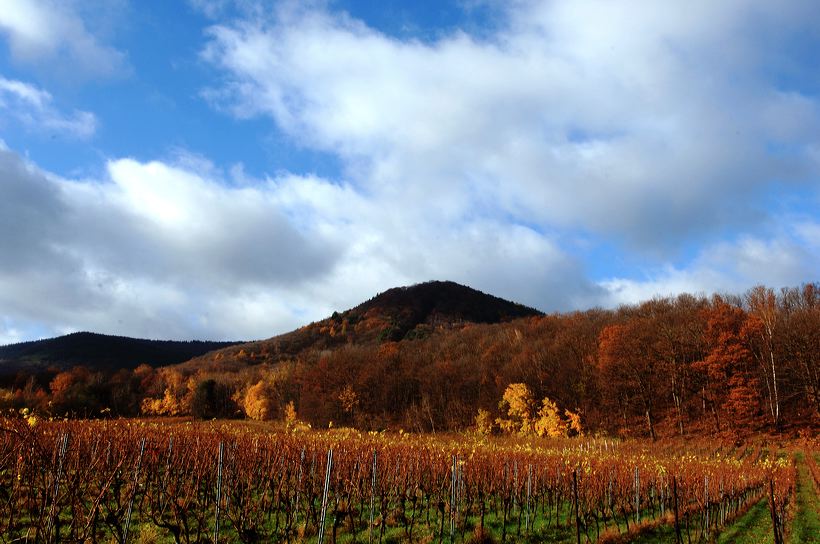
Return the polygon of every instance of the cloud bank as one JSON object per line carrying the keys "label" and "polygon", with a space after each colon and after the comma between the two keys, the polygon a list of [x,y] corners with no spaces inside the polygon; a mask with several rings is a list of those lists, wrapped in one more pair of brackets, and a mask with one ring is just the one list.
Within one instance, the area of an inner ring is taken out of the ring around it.
{"label": "cloud bank", "polygon": [[[353,188],[312,177],[292,176],[254,181],[216,178],[209,174],[162,162],[141,163],[131,159],[110,161],[103,180],[65,180],[41,171],[9,150],[0,151],[0,254],[15,256],[0,262],[0,307],[20,321],[46,321],[62,332],[82,327],[100,331],[173,338],[258,338],[295,327],[371,297],[374,291],[435,276],[487,285],[520,299],[531,299],[540,292],[552,293],[545,302],[562,305],[579,303],[577,289],[568,295],[556,289],[572,281],[589,290],[591,286],[575,279],[579,267],[546,238],[525,228],[484,221],[473,222],[442,236],[437,224],[420,229],[410,225],[416,218],[395,214],[358,194]],[[510,270],[519,270],[520,287],[505,286]],[[14,323],[6,324],[7,336],[13,335]]]}
{"label": "cloud bank", "polygon": [[[757,283],[780,286],[816,280],[820,265],[820,108],[812,83],[814,59],[794,38],[819,41],[809,2],[697,1],[681,5],[577,0],[573,2],[511,2],[500,8],[497,25],[479,36],[456,30],[429,40],[393,37],[323,3],[244,4],[235,14],[222,2],[202,4],[215,23],[205,31],[201,57],[220,77],[203,84],[202,97],[218,111],[237,120],[264,119],[298,147],[332,156],[342,167],[333,180],[304,172],[246,175],[241,165],[223,168],[192,154],[157,161],[114,156],[94,179],[70,179],[46,172],[14,151],[0,148],[0,340],[81,329],[146,337],[235,339],[268,337],[351,306],[386,288],[433,279],[450,279],[548,311],[615,305],[678,292],[740,291]],[[42,89],[19,81],[0,80],[0,111],[79,136],[93,134],[94,121],[83,130],[84,112],[60,113]],[[16,56],[28,58],[75,46],[49,46],[36,16],[24,21],[0,15]],[[117,66],[125,58],[90,35],[83,42]],[[73,32],[88,32],[74,10],[66,17]],[[72,33],[60,30],[55,43]]]}
{"label": "cloud bank", "polygon": [[31,84],[16,80],[7,79],[0,76],[0,111],[5,112],[6,121],[0,121],[0,127],[12,120],[25,126],[28,131],[40,133],[48,133],[84,139],[90,138],[96,130],[97,124],[96,116],[92,113],[84,111],[75,111],[68,115],[60,112],[53,105],[53,99],[51,94]]}
{"label": "cloud bank", "polygon": [[124,53],[101,42],[96,33],[90,30],[86,21],[124,9],[124,3],[118,0],[105,1],[45,0],[4,0],[0,16],[0,34],[6,34],[13,58],[19,63],[29,64],[48,69],[50,73],[75,80],[85,77],[108,77],[121,74],[128,70],[128,63]]}
{"label": "cloud bank", "polygon": [[754,227],[768,213],[758,197],[776,180],[799,184],[810,176],[816,189],[817,163],[807,146],[820,140],[817,98],[775,85],[765,68],[770,48],[800,25],[808,7],[790,4],[694,2],[685,6],[647,6],[641,2],[515,2],[502,29],[488,40],[456,32],[433,43],[395,40],[343,14],[286,3],[270,15],[213,26],[203,57],[225,71],[228,82],[206,93],[214,103],[240,117],[267,116],[301,145],[341,156],[361,190],[420,207],[439,206],[455,220],[477,213],[509,217],[546,228],[576,229],[621,240],[633,249],[667,254],[685,242],[722,229]]}

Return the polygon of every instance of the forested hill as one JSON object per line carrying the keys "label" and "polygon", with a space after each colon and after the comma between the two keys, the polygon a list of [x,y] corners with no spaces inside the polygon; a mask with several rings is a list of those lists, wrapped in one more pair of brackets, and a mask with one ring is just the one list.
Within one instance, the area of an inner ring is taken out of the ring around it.
{"label": "forested hill", "polygon": [[108,370],[131,369],[144,363],[154,366],[164,366],[179,363],[211,351],[235,344],[235,342],[190,341],[170,341],[139,339],[86,332],[78,332],[54,338],[0,346],[0,374],[8,374],[20,371],[37,372],[49,368],[66,369],[80,365],[95,370]]}
{"label": "forested hill", "polygon": [[616,309],[545,315],[454,284],[434,283],[387,291],[352,309],[273,339],[230,347],[176,366],[158,369],[143,392],[142,411],[147,414],[190,414],[201,417],[242,416],[258,419],[283,419],[289,412],[314,425],[349,425],[370,430],[394,426],[421,431],[465,429],[480,420],[490,425],[515,405],[522,430],[547,420],[577,417],[589,431],[623,435],[664,436],[693,433],[778,431],[820,428],[820,285],[812,283],[777,291],[759,285],[740,296],[682,296],[656,299]]}
{"label": "forested hill", "polygon": [[[422,431],[459,430],[473,426],[501,432],[560,432],[571,428],[623,436],[661,436],[721,433],[743,434],[757,432],[817,433],[820,424],[820,283],[776,290],[759,285],[740,296],[676,296],[613,309],[547,315],[452,283],[437,282],[387,291],[360,305],[282,336],[224,348],[178,364],[155,368],[140,366],[131,371],[90,370],[80,367],[57,373],[44,373],[38,380],[18,379],[9,387],[0,387],[0,408],[28,408],[49,416],[106,414],[252,418],[307,422],[315,426],[348,425],[361,429],[401,428]],[[137,355],[137,343],[126,350],[106,349],[102,355],[120,365],[161,361],[157,355]],[[59,350],[60,360],[88,364],[95,360],[77,347]],[[23,360],[25,346],[6,347]]]}
{"label": "forested hill", "polygon": [[407,287],[393,288],[378,295],[345,313],[344,318],[350,319],[359,316],[369,316],[387,318],[391,320],[391,327],[385,333],[390,341],[397,341],[405,338],[414,332],[418,333],[420,327],[452,326],[467,322],[491,324],[503,322],[518,318],[542,315],[540,311],[449,281],[434,281]]}
{"label": "forested hill", "polygon": [[265,340],[233,346],[196,358],[184,365],[190,369],[219,362],[221,366],[252,363],[271,363],[300,357],[307,353],[329,350],[346,345],[375,345],[383,343],[426,338],[436,331],[459,329],[468,324],[494,324],[508,322],[518,318],[540,316],[544,314],[535,309],[497,297],[451,281],[432,281],[411,286],[392,288],[347,311],[334,313],[331,317],[305,326],[294,331]]}

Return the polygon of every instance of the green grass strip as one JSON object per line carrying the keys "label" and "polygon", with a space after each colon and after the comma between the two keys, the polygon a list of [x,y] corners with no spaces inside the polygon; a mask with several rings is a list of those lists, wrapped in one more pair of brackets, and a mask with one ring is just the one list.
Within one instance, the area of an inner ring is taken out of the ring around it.
{"label": "green grass strip", "polygon": [[730,543],[745,544],[750,544],[771,543],[774,539],[767,499],[763,498],[756,504],[743,516],[739,519],[730,527],[721,532],[717,540],[718,544]]}
{"label": "green grass strip", "polygon": [[797,513],[792,523],[788,543],[820,544],[820,499],[812,477],[805,463],[803,454],[796,454],[798,475],[796,491],[797,499]]}

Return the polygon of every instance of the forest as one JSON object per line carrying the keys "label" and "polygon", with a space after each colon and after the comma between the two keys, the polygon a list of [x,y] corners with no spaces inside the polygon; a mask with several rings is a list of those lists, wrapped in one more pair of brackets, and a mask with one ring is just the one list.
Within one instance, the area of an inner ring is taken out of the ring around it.
{"label": "forest", "polygon": [[54,369],[34,375],[22,371],[0,391],[0,407],[27,410],[42,417],[192,416],[200,419],[233,418],[286,421],[315,428],[352,427],[362,430],[451,431],[477,428],[489,433],[536,434],[581,434],[655,438],[704,434],[800,433],[817,429],[820,413],[820,283],[777,290],[759,285],[740,295],[701,296],[686,294],[617,308],[545,315],[519,306],[525,317],[494,315],[481,324],[440,310],[417,315],[396,334],[398,306],[373,304],[338,314],[279,338],[227,347],[181,364],[156,367],[147,364],[115,370],[101,370],[79,365],[66,370]]}

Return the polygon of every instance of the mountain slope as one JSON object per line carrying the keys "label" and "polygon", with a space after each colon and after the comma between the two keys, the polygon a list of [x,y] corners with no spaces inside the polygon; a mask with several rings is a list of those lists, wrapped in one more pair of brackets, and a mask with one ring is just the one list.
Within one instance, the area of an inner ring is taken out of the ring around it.
{"label": "mountain slope", "polygon": [[432,281],[411,286],[392,288],[353,308],[296,330],[265,340],[229,347],[194,359],[183,365],[189,368],[214,363],[228,364],[271,363],[296,357],[308,351],[329,350],[346,344],[367,345],[390,341],[408,340],[424,338],[438,331],[462,327],[469,323],[491,324],[504,322],[519,318],[544,315],[540,311],[520,304],[508,301],[450,281]]}
{"label": "mountain slope", "polygon": [[388,317],[390,321],[390,328],[386,333],[389,340],[397,341],[403,339],[412,331],[423,324],[434,328],[442,326],[446,327],[466,323],[498,323],[522,317],[542,315],[539,311],[453,282],[443,281],[434,281],[407,287],[400,287],[391,289],[345,313],[362,316]]}
{"label": "mountain slope", "polygon": [[64,369],[80,365],[96,370],[117,370],[123,368],[133,368],[143,363],[158,366],[175,364],[217,349],[236,344],[235,342],[179,341],[166,341],[139,339],[84,332],[80,332],[54,338],[20,343],[0,347],[0,373],[10,374],[21,370],[36,372],[52,367]]}

